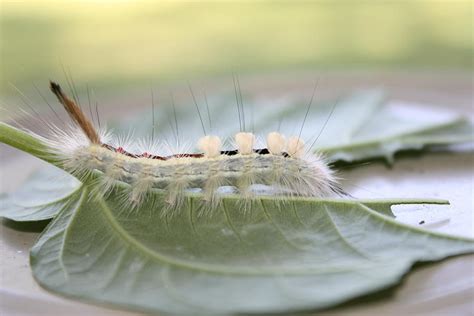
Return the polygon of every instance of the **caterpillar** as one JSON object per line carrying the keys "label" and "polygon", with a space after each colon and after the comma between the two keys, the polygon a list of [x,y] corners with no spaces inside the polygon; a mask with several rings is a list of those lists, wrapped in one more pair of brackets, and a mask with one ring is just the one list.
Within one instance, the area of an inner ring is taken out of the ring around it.
{"label": "caterpillar", "polygon": [[223,139],[214,135],[205,135],[197,141],[197,152],[179,152],[168,155],[159,154],[165,143],[159,145],[155,142],[150,143],[145,140],[139,140],[127,145],[117,140],[121,137],[115,136],[105,129],[97,129],[74,100],[65,94],[59,84],[50,81],[50,89],[73,121],[73,125],[65,128],[52,127],[50,135],[41,139],[48,147],[49,154],[54,155],[64,168],[80,180],[86,180],[91,173],[99,174],[94,184],[95,191],[105,196],[119,183],[125,183],[128,187],[126,200],[134,207],[143,203],[152,189],[164,192],[166,204],[171,209],[179,208],[188,192],[197,190],[201,192],[203,202],[214,208],[218,205],[222,194],[220,187],[230,187],[239,194],[244,202],[249,201],[258,194],[255,186],[262,185],[278,197],[298,196],[318,198],[344,194],[337,182],[337,177],[325,161],[322,155],[308,152],[302,139],[298,136],[286,137],[278,132],[271,132],[266,135],[266,148],[256,148],[256,137],[252,132],[242,131],[235,134],[232,141],[236,149],[222,150]]}

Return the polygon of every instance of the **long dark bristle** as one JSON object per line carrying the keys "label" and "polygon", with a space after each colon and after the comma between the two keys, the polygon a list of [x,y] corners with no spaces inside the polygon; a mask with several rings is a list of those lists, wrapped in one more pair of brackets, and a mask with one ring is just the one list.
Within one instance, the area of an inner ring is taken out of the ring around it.
{"label": "long dark bristle", "polygon": [[65,94],[63,92],[59,84],[58,84],[50,80],[50,90],[55,94],[59,101],[64,107],[73,121],[80,127],[92,143],[99,144],[100,142],[100,138],[92,123],[85,115],[79,106]]}
{"label": "long dark bristle", "polygon": [[53,93],[59,98],[62,98],[62,90],[59,84],[56,83],[52,81],[50,81],[50,88]]}

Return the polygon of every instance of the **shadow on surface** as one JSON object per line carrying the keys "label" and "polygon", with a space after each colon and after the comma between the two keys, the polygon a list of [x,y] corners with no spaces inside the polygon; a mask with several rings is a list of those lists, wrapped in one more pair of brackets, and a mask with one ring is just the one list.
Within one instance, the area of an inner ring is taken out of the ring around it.
{"label": "shadow on surface", "polygon": [[49,224],[50,220],[32,221],[24,222],[20,222],[7,219],[3,218],[5,219],[2,219],[2,225],[17,231],[26,232],[41,233],[46,227]]}

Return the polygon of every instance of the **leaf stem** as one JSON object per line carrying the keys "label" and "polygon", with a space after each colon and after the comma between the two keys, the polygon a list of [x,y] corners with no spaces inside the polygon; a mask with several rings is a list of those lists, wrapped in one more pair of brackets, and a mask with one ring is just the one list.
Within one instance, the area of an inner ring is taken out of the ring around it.
{"label": "leaf stem", "polygon": [[59,160],[52,154],[47,145],[42,142],[38,137],[36,137],[29,133],[2,122],[0,122],[0,142],[8,145],[15,148],[28,153],[36,157],[54,165],[59,168],[64,169],[62,165]]}

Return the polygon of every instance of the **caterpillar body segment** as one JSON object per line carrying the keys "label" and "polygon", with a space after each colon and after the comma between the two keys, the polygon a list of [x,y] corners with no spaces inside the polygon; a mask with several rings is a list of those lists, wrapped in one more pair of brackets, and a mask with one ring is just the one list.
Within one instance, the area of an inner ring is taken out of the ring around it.
{"label": "caterpillar body segment", "polygon": [[[127,153],[122,149],[112,149],[108,146],[93,144],[78,147],[74,152],[62,154],[65,164],[73,174],[80,176],[96,170],[100,171],[105,192],[113,186],[114,181],[121,181],[127,183],[131,186],[131,201],[140,202],[147,191],[152,188],[171,191],[176,190],[181,191],[198,188],[204,191],[204,200],[215,201],[218,188],[224,186],[234,186],[240,193],[245,193],[255,184],[272,186],[282,194],[322,197],[331,195],[335,181],[331,171],[319,157],[312,157],[303,159],[297,156],[291,156],[285,152],[277,154],[268,153],[264,150],[241,153],[217,152],[215,146],[217,142],[215,137],[210,144],[205,144],[209,150],[201,154],[194,154],[187,156],[176,155],[165,159],[156,159],[144,157],[135,157]],[[174,198],[168,201],[172,204],[176,202]],[[209,139],[201,139],[201,145]],[[173,196],[177,192],[170,192],[169,196]]]}

